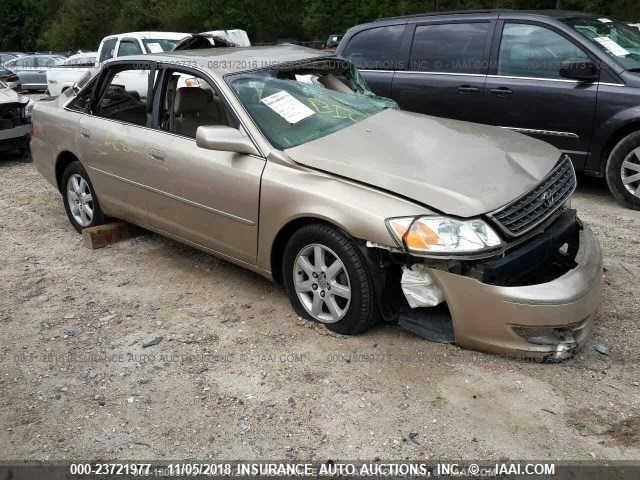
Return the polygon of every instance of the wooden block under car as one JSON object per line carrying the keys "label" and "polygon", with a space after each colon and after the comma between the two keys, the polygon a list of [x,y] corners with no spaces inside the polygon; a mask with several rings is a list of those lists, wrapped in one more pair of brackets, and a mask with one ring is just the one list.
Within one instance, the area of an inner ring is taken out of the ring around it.
{"label": "wooden block under car", "polygon": [[86,228],[82,232],[83,240],[86,247],[92,249],[102,248],[106,246],[123,240],[141,235],[144,231],[133,225],[122,222],[115,222],[108,224]]}

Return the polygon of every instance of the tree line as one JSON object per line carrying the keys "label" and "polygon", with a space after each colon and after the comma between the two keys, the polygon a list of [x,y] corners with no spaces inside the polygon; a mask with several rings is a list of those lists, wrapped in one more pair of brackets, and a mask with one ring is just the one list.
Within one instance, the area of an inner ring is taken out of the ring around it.
{"label": "tree line", "polygon": [[350,0],[1,0],[0,5],[0,50],[95,50],[101,38],[112,33],[141,30],[157,30],[191,32],[228,28],[240,28],[246,30],[254,44],[288,40],[304,41],[322,39],[333,33],[341,33],[356,24],[382,17],[437,11],[480,8],[541,9],[558,8],[591,12],[627,21],[640,21],[640,0]]}

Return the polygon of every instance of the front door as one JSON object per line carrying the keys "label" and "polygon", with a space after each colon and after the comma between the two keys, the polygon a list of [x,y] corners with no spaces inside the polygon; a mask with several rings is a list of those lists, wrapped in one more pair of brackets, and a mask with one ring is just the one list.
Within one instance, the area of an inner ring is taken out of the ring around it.
{"label": "front door", "polygon": [[502,31],[501,41],[496,53],[496,63],[494,73],[488,76],[486,84],[487,94],[486,111],[490,112],[489,123],[530,135],[550,143],[570,154],[577,168],[582,168],[590,148],[598,86],[597,82],[582,82],[561,78],[559,71],[565,61],[589,60],[588,55],[568,38],[546,26],[529,23],[505,22]]}
{"label": "front door", "polygon": [[202,76],[182,70],[168,70],[164,76],[161,98],[156,103],[158,127],[145,135],[145,154],[149,161],[146,173],[146,183],[151,193],[147,204],[150,227],[165,233],[245,262],[254,263],[256,259],[260,182],[265,160],[257,156],[204,149],[196,145],[195,137],[198,126],[221,125],[240,128],[236,118],[217,88]]}

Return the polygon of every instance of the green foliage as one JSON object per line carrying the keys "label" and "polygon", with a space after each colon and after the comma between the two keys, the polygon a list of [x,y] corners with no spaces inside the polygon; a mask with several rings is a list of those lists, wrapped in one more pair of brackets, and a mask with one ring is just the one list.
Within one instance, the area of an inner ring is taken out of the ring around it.
{"label": "green foliage", "polygon": [[57,50],[96,49],[101,38],[109,33],[140,30],[162,30],[191,32],[225,28],[241,28],[247,30],[253,43],[272,42],[278,40],[302,40],[325,39],[328,34],[344,32],[353,25],[381,17],[441,10],[457,10],[475,8],[549,9],[554,8],[587,11],[630,21],[640,21],[640,2],[636,0],[270,0],[51,0],[0,0],[0,17],[2,24],[0,31],[0,50]]}

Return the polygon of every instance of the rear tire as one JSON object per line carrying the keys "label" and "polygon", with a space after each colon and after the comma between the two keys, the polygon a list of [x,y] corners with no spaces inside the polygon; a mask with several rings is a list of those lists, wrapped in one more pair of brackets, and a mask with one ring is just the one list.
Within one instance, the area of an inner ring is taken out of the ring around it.
{"label": "rear tire", "polygon": [[613,196],[620,204],[628,208],[640,210],[640,132],[634,132],[622,139],[613,149],[608,159],[606,167],[606,180],[609,188]]}
{"label": "rear tire", "polygon": [[95,191],[85,170],[79,161],[72,161],[65,169],[62,177],[61,186],[65,210],[72,225],[80,234],[84,228],[100,225],[105,223],[105,217],[100,207]]}
{"label": "rear tire", "polygon": [[337,229],[323,224],[311,224],[301,228],[292,235],[284,251],[282,278],[288,295],[294,309],[299,316],[324,323],[327,328],[335,332],[348,335],[360,333],[372,327],[376,322],[377,317],[375,307],[373,282],[365,260],[353,241]]}

